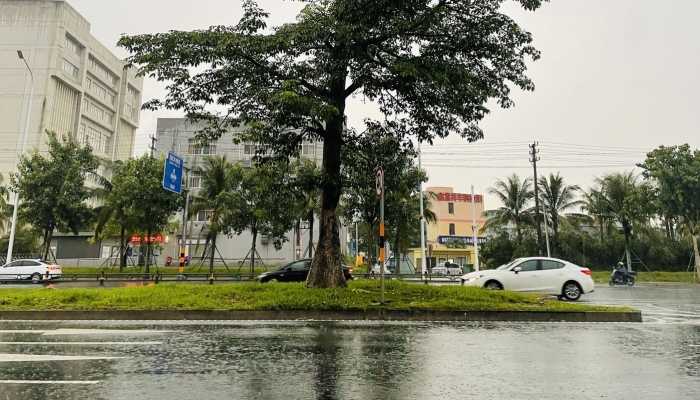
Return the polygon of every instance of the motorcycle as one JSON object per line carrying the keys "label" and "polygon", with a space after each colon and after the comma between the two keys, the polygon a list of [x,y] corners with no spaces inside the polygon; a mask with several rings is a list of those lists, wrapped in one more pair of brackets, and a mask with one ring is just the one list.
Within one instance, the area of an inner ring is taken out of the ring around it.
{"label": "motorcycle", "polygon": [[613,269],[610,277],[609,284],[611,286],[621,285],[634,286],[636,278],[637,273],[634,271],[629,271],[623,266],[616,266],[618,267],[613,267]]}

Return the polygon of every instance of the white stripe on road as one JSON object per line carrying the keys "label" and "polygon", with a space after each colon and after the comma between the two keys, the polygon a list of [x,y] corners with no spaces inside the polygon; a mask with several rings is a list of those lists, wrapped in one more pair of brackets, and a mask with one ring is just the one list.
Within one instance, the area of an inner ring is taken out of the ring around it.
{"label": "white stripe on road", "polygon": [[13,344],[22,345],[63,345],[68,346],[72,345],[81,346],[79,345],[88,346],[97,346],[101,345],[110,346],[117,346],[122,345],[137,346],[141,345],[145,346],[149,346],[162,345],[164,342],[0,342],[0,345],[9,345]]}
{"label": "white stripe on road", "polygon": [[30,384],[57,384],[62,385],[60,384],[75,385],[95,385],[100,383],[100,381],[67,381],[69,380],[61,381],[51,380],[47,381],[33,380],[0,380],[0,384],[17,384],[21,385]]}
{"label": "white stripe on road", "polygon": [[173,331],[161,330],[134,330],[116,329],[112,330],[106,329],[72,329],[63,328],[47,331],[42,331],[42,335],[47,336],[70,335],[151,335],[171,333]]}
{"label": "white stripe on road", "polygon": [[14,354],[6,354],[0,353],[0,363],[11,362],[33,362],[56,361],[74,361],[97,360],[106,360],[121,359],[126,357],[97,356],[76,356],[54,355],[36,355]]}

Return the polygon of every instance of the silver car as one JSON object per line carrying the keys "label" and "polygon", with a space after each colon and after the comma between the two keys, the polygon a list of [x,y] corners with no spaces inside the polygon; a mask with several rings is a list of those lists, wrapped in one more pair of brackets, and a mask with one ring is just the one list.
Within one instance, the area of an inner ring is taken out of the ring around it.
{"label": "silver car", "polygon": [[60,265],[47,263],[38,259],[19,259],[6,264],[0,267],[0,281],[31,280],[32,283],[38,284],[45,280],[60,278],[62,273]]}

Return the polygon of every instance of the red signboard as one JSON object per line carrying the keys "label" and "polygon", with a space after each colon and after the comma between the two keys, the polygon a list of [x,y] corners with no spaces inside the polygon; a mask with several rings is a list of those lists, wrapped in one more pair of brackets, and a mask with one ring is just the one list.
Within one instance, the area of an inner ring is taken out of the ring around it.
{"label": "red signboard", "polygon": [[158,234],[154,235],[151,235],[150,239],[144,235],[133,235],[130,239],[130,243],[135,244],[160,244],[164,243],[164,238],[162,234]]}
{"label": "red signboard", "polygon": [[470,202],[483,203],[483,195],[474,195],[474,202],[471,194],[455,193],[437,193],[437,201],[462,202],[467,202],[472,203]]}

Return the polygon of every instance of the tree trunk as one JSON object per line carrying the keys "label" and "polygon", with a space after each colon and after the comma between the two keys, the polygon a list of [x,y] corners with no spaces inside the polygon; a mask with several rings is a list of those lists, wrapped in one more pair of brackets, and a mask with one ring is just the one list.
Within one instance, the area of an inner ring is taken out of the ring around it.
{"label": "tree trunk", "polygon": [[255,260],[257,252],[256,247],[257,235],[258,233],[257,228],[254,224],[251,230],[253,238],[252,237],[251,256],[251,275],[254,276],[255,274]]}
{"label": "tree trunk", "polygon": [[630,232],[630,228],[627,226],[623,225],[623,228],[625,240],[625,250],[626,262],[628,271],[632,272],[631,252],[630,245],[631,247]]}
{"label": "tree trunk", "polygon": [[214,261],[216,249],[216,240],[217,234],[215,233],[212,238],[211,243],[211,251],[209,263],[209,274],[212,275],[214,271]]}
{"label": "tree trunk", "polygon": [[[312,262],[310,271],[307,278],[306,286],[312,288],[322,288],[345,287],[346,283],[341,264],[341,258],[339,230],[339,223],[336,211],[340,198],[342,189],[341,174],[342,133],[344,128],[344,118],[345,104],[343,95],[342,101],[337,101],[338,113],[327,122],[326,135],[324,139],[323,168],[324,177],[322,185],[319,237],[317,250]],[[341,79],[337,80],[332,84],[335,93],[344,92],[345,82],[345,75]]]}
{"label": "tree trunk", "polygon": [[696,281],[700,283],[700,251],[698,247],[698,240],[700,240],[700,235],[691,235],[691,236],[693,243],[694,258],[695,264]]}
{"label": "tree trunk", "polygon": [[151,247],[150,238],[151,240],[151,231],[149,230],[147,231],[146,242],[146,247],[145,274],[149,275],[150,271]]}
{"label": "tree trunk", "polygon": [[49,255],[52,237],[53,229],[53,227],[51,227],[46,230],[44,240],[44,244],[43,255],[42,260],[47,261]]}
{"label": "tree trunk", "polygon": [[126,234],[124,226],[122,226],[120,232],[120,239],[119,262],[119,272],[121,273],[123,272],[126,265],[126,263],[125,238]]}
{"label": "tree trunk", "polygon": [[307,222],[309,225],[309,239],[308,250],[309,258],[313,258],[313,250],[314,228],[314,212],[310,211]]}
{"label": "tree trunk", "polygon": [[400,242],[400,233],[401,235],[399,224],[397,221],[396,233],[396,237],[394,249],[394,253],[395,271],[396,276],[400,275],[400,263],[401,259]]}

